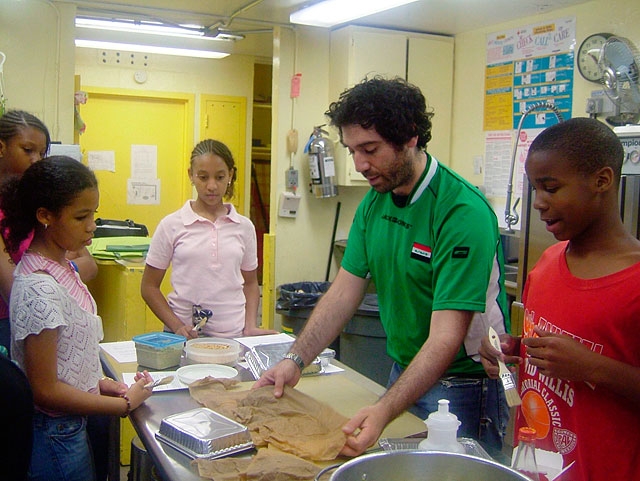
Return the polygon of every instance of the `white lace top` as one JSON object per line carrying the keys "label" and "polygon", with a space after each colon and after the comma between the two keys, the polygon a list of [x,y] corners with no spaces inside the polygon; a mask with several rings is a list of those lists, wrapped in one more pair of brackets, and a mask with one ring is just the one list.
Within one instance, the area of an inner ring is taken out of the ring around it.
{"label": "white lace top", "polygon": [[24,372],[24,341],[29,335],[38,334],[45,329],[58,329],[57,352],[57,369],[58,379],[80,390],[95,392],[102,373],[99,357],[99,343],[103,336],[102,321],[96,313],[96,305],[88,290],[71,265],[63,266],[36,253],[26,252],[15,271],[10,301],[10,312],[12,343],[11,350],[13,358]]}

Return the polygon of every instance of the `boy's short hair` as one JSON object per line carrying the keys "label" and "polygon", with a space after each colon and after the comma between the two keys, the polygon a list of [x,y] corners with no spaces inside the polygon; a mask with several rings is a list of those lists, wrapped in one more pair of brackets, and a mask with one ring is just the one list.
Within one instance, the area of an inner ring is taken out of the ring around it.
{"label": "boy's short hair", "polygon": [[586,175],[591,174],[606,166],[611,167],[616,177],[620,179],[622,164],[624,157],[624,149],[617,135],[605,124],[597,120],[589,118],[573,118],[545,129],[535,138],[528,151],[529,155],[534,152],[545,151],[555,151],[561,153],[577,171]]}

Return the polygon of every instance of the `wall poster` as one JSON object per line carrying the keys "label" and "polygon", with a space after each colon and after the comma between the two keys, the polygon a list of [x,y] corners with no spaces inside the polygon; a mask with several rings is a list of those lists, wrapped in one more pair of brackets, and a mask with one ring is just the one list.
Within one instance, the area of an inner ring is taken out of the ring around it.
{"label": "wall poster", "polygon": [[[513,137],[524,112],[533,105],[542,102],[553,103],[565,119],[571,117],[572,109],[575,38],[575,17],[553,20],[487,35],[483,126],[485,133],[485,191],[488,196],[505,196],[513,151]],[[522,132],[519,140],[525,147],[543,129],[556,123],[557,119],[553,111],[546,109],[537,109],[526,116],[522,125]],[[527,147],[522,151],[518,150],[514,175],[514,200],[521,196],[523,167]]]}

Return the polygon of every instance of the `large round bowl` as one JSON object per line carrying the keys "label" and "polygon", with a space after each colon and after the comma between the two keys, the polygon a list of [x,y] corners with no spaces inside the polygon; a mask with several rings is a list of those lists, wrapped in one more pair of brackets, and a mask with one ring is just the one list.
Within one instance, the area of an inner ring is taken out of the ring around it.
{"label": "large round bowl", "polygon": [[423,452],[382,452],[367,454],[353,459],[338,467],[330,477],[330,481],[463,481],[531,481],[529,478],[507,467],[495,462],[469,455],[439,452]]}

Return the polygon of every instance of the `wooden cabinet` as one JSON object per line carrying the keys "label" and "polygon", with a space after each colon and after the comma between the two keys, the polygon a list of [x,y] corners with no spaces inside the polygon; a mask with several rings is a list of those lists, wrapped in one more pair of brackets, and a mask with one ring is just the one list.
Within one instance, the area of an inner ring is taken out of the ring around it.
{"label": "wooden cabinet", "polygon": [[[427,149],[444,163],[448,163],[450,148],[449,144],[451,120],[453,77],[453,38],[441,36],[372,28],[348,26],[332,32],[330,44],[330,83],[329,88],[330,102],[337,100],[341,92],[368,77],[379,75],[389,78],[398,76],[406,79],[420,87],[435,113],[433,138]],[[347,150],[338,143],[335,149],[335,158],[338,184],[346,186],[368,185],[367,181],[356,171]],[[330,134],[337,139],[338,133],[334,131]]]}

